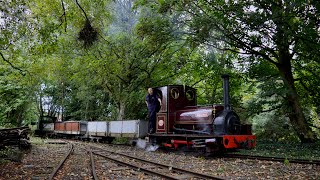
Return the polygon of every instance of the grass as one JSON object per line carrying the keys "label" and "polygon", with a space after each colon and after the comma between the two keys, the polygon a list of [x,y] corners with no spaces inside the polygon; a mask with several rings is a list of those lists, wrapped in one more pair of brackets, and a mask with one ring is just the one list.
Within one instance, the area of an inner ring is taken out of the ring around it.
{"label": "grass", "polygon": [[128,144],[129,142],[129,138],[123,137],[116,137],[113,141],[112,143],[115,144]]}
{"label": "grass", "polygon": [[1,159],[0,157],[0,166],[2,164],[6,164],[12,161],[9,160],[3,159]]}
{"label": "grass", "polygon": [[45,143],[45,141],[46,139],[38,137],[30,136],[30,140],[31,144],[40,145],[46,144]]}
{"label": "grass", "polygon": [[255,149],[247,150],[241,150],[236,153],[252,155],[265,156],[279,157],[286,158],[305,159],[316,160],[320,160],[320,141],[310,144],[292,143],[276,142],[258,141]]}

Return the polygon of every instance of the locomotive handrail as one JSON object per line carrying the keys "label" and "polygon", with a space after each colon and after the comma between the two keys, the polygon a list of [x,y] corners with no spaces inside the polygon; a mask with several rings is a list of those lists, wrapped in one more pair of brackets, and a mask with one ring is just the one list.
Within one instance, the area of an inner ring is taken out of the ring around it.
{"label": "locomotive handrail", "polygon": [[[214,106],[223,106],[223,104],[203,104],[203,105],[197,105],[197,107],[208,107],[208,106],[214,107]],[[192,106],[185,106],[185,107],[192,107]],[[193,106],[194,107],[194,106]]]}

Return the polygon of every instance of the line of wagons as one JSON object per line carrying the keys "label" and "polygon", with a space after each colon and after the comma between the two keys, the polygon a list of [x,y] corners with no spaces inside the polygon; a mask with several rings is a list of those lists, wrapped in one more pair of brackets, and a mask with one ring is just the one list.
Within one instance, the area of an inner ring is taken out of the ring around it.
{"label": "line of wagons", "polygon": [[43,130],[48,137],[60,137],[75,138],[83,140],[88,140],[111,143],[116,137],[122,137],[134,139],[143,138],[147,135],[148,125],[148,121],[142,120],[126,120],[120,121],[68,121],[51,123],[45,124]]}

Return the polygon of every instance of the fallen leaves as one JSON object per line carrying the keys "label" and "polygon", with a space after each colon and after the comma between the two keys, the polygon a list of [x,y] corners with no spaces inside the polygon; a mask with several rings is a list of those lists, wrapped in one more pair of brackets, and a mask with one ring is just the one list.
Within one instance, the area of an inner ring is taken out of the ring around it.
{"label": "fallen leaves", "polygon": [[[146,152],[142,149],[125,146],[116,146],[104,144],[99,144],[99,146],[120,152],[165,164],[191,170],[197,171],[201,173],[209,174],[228,179],[235,179],[239,178],[245,179],[249,178],[254,179],[320,179],[320,167],[315,165],[301,164],[296,164],[290,163],[286,165],[284,162],[277,162],[253,160],[214,158],[205,158],[186,153],[167,151]],[[31,179],[31,177],[43,179],[45,174],[51,171],[55,166],[63,155],[68,147],[61,144],[52,144],[48,145],[34,145],[32,151],[26,155],[21,163],[9,162],[11,163],[0,164],[0,179]],[[117,165],[102,158],[95,157],[96,161],[96,168],[98,176],[102,179],[121,179],[125,178],[130,179],[150,179],[150,176],[138,171],[122,166]],[[60,174],[68,177],[71,179],[90,179],[89,162],[88,154],[80,151],[75,150],[73,154],[74,158],[67,165],[68,168],[64,169]]]}

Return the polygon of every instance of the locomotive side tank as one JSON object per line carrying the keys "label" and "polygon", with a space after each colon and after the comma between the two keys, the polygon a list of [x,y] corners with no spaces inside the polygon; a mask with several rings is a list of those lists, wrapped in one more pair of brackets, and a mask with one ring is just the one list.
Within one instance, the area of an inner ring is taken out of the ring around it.
{"label": "locomotive side tank", "polygon": [[181,145],[186,145],[189,147],[205,147],[209,151],[219,149],[242,148],[251,148],[255,147],[256,140],[256,136],[251,134],[251,125],[245,125],[240,123],[239,117],[232,109],[229,102],[229,75],[223,75],[224,104],[216,104],[208,106],[196,106],[196,89],[187,86],[177,85],[172,85],[156,88],[154,90],[162,100],[162,106],[157,116],[156,129],[156,133],[149,135],[151,141],[154,141],[168,147],[172,147],[176,148]]}

